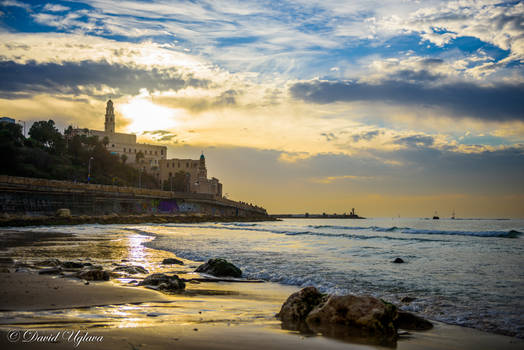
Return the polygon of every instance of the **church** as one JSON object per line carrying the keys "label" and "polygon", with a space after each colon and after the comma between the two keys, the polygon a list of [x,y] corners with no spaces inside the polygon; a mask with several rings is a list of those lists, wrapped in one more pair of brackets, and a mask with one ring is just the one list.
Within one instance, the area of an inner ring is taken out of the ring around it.
{"label": "church", "polygon": [[207,179],[207,171],[205,161],[205,156],[202,154],[198,160],[188,159],[167,159],[167,147],[165,146],[137,143],[136,135],[115,132],[115,115],[113,102],[108,100],[106,106],[104,131],[85,129],[74,129],[74,133],[80,135],[93,136],[97,136],[100,141],[105,140],[106,147],[111,154],[116,155],[121,159],[125,159],[126,163],[140,169],[153,175],[158,179],[160,184],[170,183],[174,177],[176,173],[181,171],[186,174],[188,186],[186,191],[193,193],[211,194],[218,197],[222,197],[222,184],[215,178]]}

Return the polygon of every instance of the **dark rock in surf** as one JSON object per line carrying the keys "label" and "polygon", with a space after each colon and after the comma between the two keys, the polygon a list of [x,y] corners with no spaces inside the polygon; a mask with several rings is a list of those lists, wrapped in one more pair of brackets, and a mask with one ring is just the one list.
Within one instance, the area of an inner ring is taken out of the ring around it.
{"label": "dark rock in surf", "polygon": [[406,303],[410,303],[415,300],[417,299],[414,297],[406,296],[402,298],[401,301],[401,302]]}
{"label": "dark rock in surf", "polygon": [[175,258],[167,258],[162,261],[162,264],[173,264],[184,265],[183,261],[180,260]]}
{"label": "dark rock in surf", "polygon": [[392,262],[394,263],[401,264],[399,263],[404,263],[405,261],[401,258],[397,258]]}
{"label": "dark rock in surf", "polygon": [[411,313],[403,311],[399,311],[397,319],[395,321],[396,327],[406,330],[428,330],[434,327],[431,322]]}
{"label": "dark rock in surf", "polygon": [[124,272],[128,274],[147,274],[148,272],[148,270],[141,266],[119,266],[113,269],[114,272]]}
{"label": "dark rock in surf", "polygon": [[194,272],[200,272],[208,274],[219,277],[242,277],[242,271],[237,267],[231,263],[224,259],[218,258],[216,259],[209,259],[206,263],[199,266]]}
{"label": "dark rock in surf", "polygon": [[137,285],[142,286],[153,287],[152,289],[160,290],[165,291],[176,291],[185,289],[185,282],[176,275],[169,276],[161,273],[157,273],[148,276],[141,282]]}

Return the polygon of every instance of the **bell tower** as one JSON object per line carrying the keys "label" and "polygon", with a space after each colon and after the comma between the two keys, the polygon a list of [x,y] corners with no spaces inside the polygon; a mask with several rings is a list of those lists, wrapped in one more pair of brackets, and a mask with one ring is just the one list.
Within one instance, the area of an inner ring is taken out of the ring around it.
{"label": "bell tower", "polygon": [[203,153],[203,152],[201,153],[199,164],[198,173],[197,175],[199,179],[207,179],[207,171],[205,163],[205,157]]}
{"label": "bell tower", "polygon": [[113,102],[109,99],[106,106],[105,123],[105,132],[108,133],[115,133],[115,117],[114,113]]}

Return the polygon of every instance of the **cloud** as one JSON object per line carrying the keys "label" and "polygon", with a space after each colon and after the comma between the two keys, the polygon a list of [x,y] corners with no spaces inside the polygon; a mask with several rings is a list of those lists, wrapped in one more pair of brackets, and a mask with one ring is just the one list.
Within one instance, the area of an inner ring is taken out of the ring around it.
{"label": "cloud", "polygon": [[46,93],[55,94],[79,94],[89,92],[92,97],[99,96],[103,98],[107,97],[108,92],[97,93],[97,89],[109,87],[115,90],[117,94],[137,94],[139,90],[145,88],[150,91],[165,90],[178,90],[188,86],[201,87],[206,87],[210,81],[198,79],[189,74],[180,74],[174,69],[164,70],[153,68],[149,70],[110,63],[103,61],[96,62],[92,61],[53,63],[44,63],[28,62],[24,64],[11,61],[0,61],[0,76],[4,82],[0,85],[0,96],[7,98],[25,97],[32,94]]}
{"label": "cloud", "polygon": [[43,9],[44,11],[55,12],[62,12],[70,10],[70,8],[69,7],[58,4],[53,4],[49,3],[45,5]]}
{"label": "cloud", "polygon": [[442,107],[459,117],[471,117],[493,121],[524,120],[524,84],[506,84],[502,83],[495,86],[481,86],[464,82],[450,83],[438,86],[430,86],[414,82],[392,81],[385,81],[375,84],[346,81],[328,81],[314,80],[294,83],[289,89],[292,96],[297,99],[320,104],[325,104],[337,102],[351,102],[360,101],[392,103],[402,105],[430,106],[436,108]]}

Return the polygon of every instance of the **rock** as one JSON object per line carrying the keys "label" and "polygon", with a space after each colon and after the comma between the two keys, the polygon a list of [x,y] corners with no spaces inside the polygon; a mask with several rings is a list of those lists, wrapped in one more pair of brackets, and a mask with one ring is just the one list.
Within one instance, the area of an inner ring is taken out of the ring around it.
{"label": "rock", "polygon": [[411,313],[403,311],[398,311],[398,317],[395,321],[396,327],[406,330],[428,330],[434,327],[431,322]]}
{"label": "rock", "polygon": [[107,281],[110,279],[110,275],[108,271],[105,271],[101,269],[89,269],[91,270],[80,271],[74,275],[77,277],[88,281]]}
{"label": "rock", "polygon": [[61,266],[61,264],[60,260],[56,259],[49,259],[37,263],[34,265],[41,266]]}
{"label": "rock", "polygon": [[305,320],[310,311],[318,305],[326,300],[326,295],[321,294],[315,287],[306,287],[299,291],[290,295],[282,306],[280,311],[277,315],[277,317],[284,322],[291,323],[297,323]]}
{"label": "rock", "polygon": [[404,296],[401,300],[401,302],[406,303],[410,303],[415,300],[417,299],[415,297],[411,297],[407,296],[405,298]]}
{"label": "rock", "polygon": [[73,262],[69,261],[70,262],[64,262],[61,264],[63,268],[72,268],[76,269],[79,268],[83,268],[85,264],[77,262]]}
{"label": "rock", "polygon": [[175,258],[167,258],[162,261],[162,264],[177,264],[182,265],[184,264],[183,261],[180,260]]}
{"label": "rock", "polygon": [[149,272],[144,267],[140,266],[120,266],[113,269],[113,271],[118,272],[124,272],[130,274],[146,274]]}
{"label": "rock", "polygon": [[320,304],[310,311],[306,318],[307,325],[314,330],[319,330],[328,329],[332,326],[345,326],[349,332],[370,335],[375,337],[396,338],[397,330],[395,323],[397,316],[397,309],[394,305],[370,296],[357,296],[353,295],[339,296],[331,295],[326,302]]}
{"label": "rock", "polygon": [[49,268],[40,270],[38,273],[42,275],[53,275],[60,274],[62,271],[63,270],[59,267],[52,267],[54,268]]}
{"label": "rock", "polygon": [[152,288],[154,289],[166,291],[174,291],[181,290],[185,289],[185,282],[176,275],[169,276],[161,273],[157,273],[148,276],[141,282],[137,285],[142,286],[152,287],[156,286],[158,288]]}
{"label": "rock", "polygon": [[70,209],[65,208],[61,208],[56,211],[56,217],[71,217],[71,214]]}
{"label": "rock", "polygon": [[404,260],[400,258],[396,258],[393,262],[394,263],[402,263],[406,262]]}
{"label": "rock", "polygon": [[209,259],[207,263],[200,265],[194,272],[201,272],[205,273],[219,277],[242,277],[242,271],[237,267],[231,263],[224,259],[218,258],[216,259]]}

